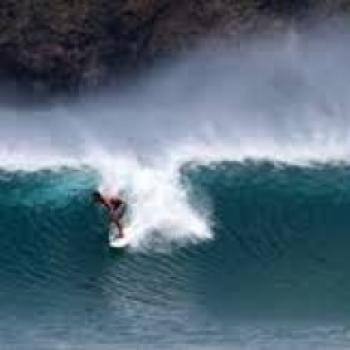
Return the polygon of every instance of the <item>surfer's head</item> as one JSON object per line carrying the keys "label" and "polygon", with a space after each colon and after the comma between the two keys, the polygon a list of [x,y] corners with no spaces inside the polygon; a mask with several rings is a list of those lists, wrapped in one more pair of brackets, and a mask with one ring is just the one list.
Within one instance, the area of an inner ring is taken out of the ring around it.
{"label": "surfer's head", "polygon": [[104,198],[103,197],[99,191],[94,191],[92,194],[93,201],[99,203],[104,202]]}

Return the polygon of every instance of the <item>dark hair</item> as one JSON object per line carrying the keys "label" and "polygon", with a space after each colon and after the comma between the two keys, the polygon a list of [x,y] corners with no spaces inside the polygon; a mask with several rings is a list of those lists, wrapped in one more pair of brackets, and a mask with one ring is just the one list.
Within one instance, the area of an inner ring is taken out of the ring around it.
{"label": "dark hair", "polygon": [[98,201],[102,200],[103,197],[102,196],[100,192],[98,191],[93,191],[92,196],[92,197],[94,201]]}

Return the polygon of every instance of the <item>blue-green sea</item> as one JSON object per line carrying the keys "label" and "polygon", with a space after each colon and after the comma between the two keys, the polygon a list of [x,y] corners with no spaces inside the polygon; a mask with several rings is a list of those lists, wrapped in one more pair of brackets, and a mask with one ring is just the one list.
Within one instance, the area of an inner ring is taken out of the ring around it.
{"label": "blue-green sea", "polygon": [[91,202],[90,193],[97,186],[98,176],[89,169],[60,169],[29,172],[21,171],[1,171],[0,176],[0,278],[1,282],[0,299],[1,316],[0,335],[2,346],[14,344],[33,349],[47,346],[56,349],[90,346],[97,349],[113,345],[118,348],[139,344],[151,344],[155,347],[180,346],[184,348],[220,347],[249,349],[274,347],[282,349],[344,347],[349,343],[350,312],[349,251],[350,167],[345,164],[318,164],[299,166],[268,162],[245,161],[241,162],[219,162],[209,166],[188,164],[181,169],[181,181],[186,188],[193,206],[204,198],[211,203],[213,239],[174,247],[161,252],[150,249],[119,252],[108,248],[108,221],[104,213]]}
{"label": "blue-green sea", "polygon": [[[162,60],[146,73],[133,79],[120,81],[103,91],[77,91],[73,99],[55,96],[49,103],[40,100],[27,105],[1,100],[0,109],[0,349],[82,349],[86,350],[125,349],[336,350],[350,349],[350,55],[347,25],[338,27],[333,23],[329,27],[302,32],[291,28],[283,35],[225,47],[211,43],[174,61]],[[130,245],[122,252],[109,247],[110,223],[107,211],[93,203],[91,195],[96,189],[109,196],[117,194],[125,200],[128,208],[124,224]],[[7,85],[0,85],[0,97]]]}

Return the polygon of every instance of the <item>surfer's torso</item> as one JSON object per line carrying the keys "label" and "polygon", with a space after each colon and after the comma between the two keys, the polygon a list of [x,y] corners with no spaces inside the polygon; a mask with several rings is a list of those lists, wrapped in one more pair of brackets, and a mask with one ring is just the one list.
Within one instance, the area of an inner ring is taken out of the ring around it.
{"label": "surfer's torso", "polygon": [[108,200],[108,205],[112,215],[113,215],[114,219],[118,219],[119,220],[124,214],[126,209],[126,205],[124,201],[119,198],[115,198],[115,197]]}

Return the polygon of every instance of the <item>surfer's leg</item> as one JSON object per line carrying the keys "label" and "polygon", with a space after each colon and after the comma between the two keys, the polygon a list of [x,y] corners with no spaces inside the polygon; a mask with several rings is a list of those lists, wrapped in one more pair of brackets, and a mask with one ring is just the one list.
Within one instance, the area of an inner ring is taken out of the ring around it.
{"label": "surfer's leg", "polygon": [[126,206],[122,205],[115,210],[111,212],[111,219],[116,225],[118,229],[119,233],[119,238],[123,238],[124,237],[123,226],[121,220],[125,212],[125,207]]}
{"label": "surfer's leg", "polygon": [[119,238],[123,238],[124,236],[123,227],[120,221],[118,220],[116,220],[115,223],[117,225],[119,233]]}

